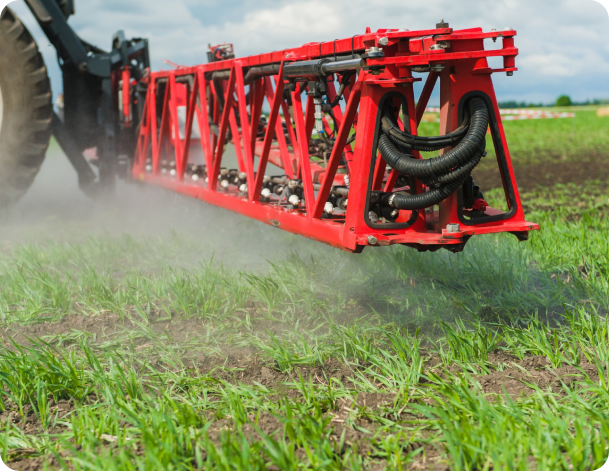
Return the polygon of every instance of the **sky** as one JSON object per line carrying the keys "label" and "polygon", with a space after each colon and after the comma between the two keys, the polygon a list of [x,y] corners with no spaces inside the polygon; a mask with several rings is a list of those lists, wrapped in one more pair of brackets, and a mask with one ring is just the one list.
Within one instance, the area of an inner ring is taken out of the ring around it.
{"label": "sky", "polygon": [[[308,42],[328,41],[363,33],[368,26],[375,30],[381,28],[429,29],[443,19],[456,29],[480,27],[487,31],[509,27],[517,30],[516,45],[521,51],[516,63],[520,70],[511,77],[495,73],[494,81],[499,101],[511,100],[550,103],[563,93],[578,101],[598,98],[609,99],[609,14],[601,4],[591,0],[388,0],[382,2],[366,0],[335,0],[331,2],[316,0],[287,1],[283,0],[76,0],[76,15],[70,19],[70,24],[82,38],[104,49],[109,48],[113,33],[122,28],[128,37],[148,37],[150,41],[153,69],[169,68],[162,60],[167,59],[182,65],[192,65],[206,62],[207,45],[227,42],[234,43],[237,55],[244,56],[299,46]],[[60,72],[54,52],[22,0],[8,4],[23,20],[36,38],[49,69],[55,93],[61,92]]]}

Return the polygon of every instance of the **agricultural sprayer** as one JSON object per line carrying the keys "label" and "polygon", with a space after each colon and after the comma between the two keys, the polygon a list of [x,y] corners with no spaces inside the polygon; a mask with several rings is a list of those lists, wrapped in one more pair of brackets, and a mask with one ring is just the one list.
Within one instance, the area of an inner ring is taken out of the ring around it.
{"label": "agricultural sprayer", "polygon": [[[120,177],[169,189],[351,252],[359,252],[367,246],[407,245],[422,251],[443,248],[458,253],[473,235],[508,232],[525,241],[536,225],[525,221],[491,77],[498,72],[512,76],[516,69],[515,31],[454,30],[443,21],[430,30],[382,29],[327,42],[311,43],[295,48],[237,59],[230,43],[209,47],[207,64],[152,73],[146,39],[126,39],[120,32],[115,35],[108,53],[79,38],[66,22],[74,10],[72,0],[25,0],[56,51],[63,74],[63,109],[55,114],[47,71],[32,36],[11,10],[4,9],[0,23],[0,85],[2,97],[0,139],[0,204],[7,205],[17,200],[33,181],[53,134],[77,172],[82,190],[102,199]],[[506,200],[505,210],[491,209],[471,174],[486,156],[487,133],[494,148]],[[435,86],[440,89],[440,137],[418,136],[418,129]],[[421,94],[415,98],[414,84],[425,79]],[[501,68],[490,68],[489,57],[502,61]],[[82,155],[88,149],[97,149],[91,162]],[[495,42],[495,48],[485,50],[485,40]],[[229,143],[234,147],[230,160],[227,156]]]}

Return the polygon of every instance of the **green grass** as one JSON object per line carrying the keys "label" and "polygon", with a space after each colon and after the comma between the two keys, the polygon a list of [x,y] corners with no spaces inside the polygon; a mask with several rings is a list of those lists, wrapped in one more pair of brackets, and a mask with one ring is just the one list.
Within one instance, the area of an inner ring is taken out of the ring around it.
{"label": "green grass", "polygon": [[[609,340],[605,309],[607,305],[606,238],[587,239],[576,229],[593,221],[602,235],[606,219],[569,218],[568,207],[558,213],[541,209],[533,213],[547,228],[525,245],[504,236],[479,238],[462,254],[421,254],[401,248],[369,252],[358,258],[328,250],[323,257],[292,257],[273,266],[266,275],[230,270],[212,261],[180,269],[162,266],[176,239],[96,238],[78,244],[54,243],[18,246],[2,257],[0,299],[6,332],[0,358],[1,404],[4,420],[0,437],[4,461],[42,456],[48,469],[262,469],[272,465],[277,469],[408,469],[414,462],[448,463],[451,469],[591,469],[607,460],[609,440]],[[566,367],[576,380],[559,379],[551,386],[538,387],[532,377],[530,393],[523,396],[486,392],[480,382],[486,375],[521,369],[513,364],[534,356],[547,357],[547,375]],[[56,332],[49,328],[82,317],[94,320],[115,314],[110,331],[90,334],[86,329]],[[27,331],[43,322],[51,332],[13,343],[11,333]],[[573,241],[584,243],[590,272],[581,271],[581,248]],[[248,381],[243,375],[262,366],[268,373]],[[63,416],[55,405],[68,400],[73,408]],[[186,337],[172,327],[182,323],[192,330]],[[381,397],[371,408],[362,397]],[[18,426],[23,420],[35,424],[32,430]],[[497,360],[497,355],[508,355],[513,360]]]}

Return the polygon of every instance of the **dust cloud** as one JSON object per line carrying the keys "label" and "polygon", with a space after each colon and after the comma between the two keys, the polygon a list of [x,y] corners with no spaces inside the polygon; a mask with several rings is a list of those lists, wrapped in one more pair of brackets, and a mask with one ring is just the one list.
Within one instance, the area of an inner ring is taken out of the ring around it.
{"label": "dust cloud", "polygon": [[350,254],[211,205],[155,186],[118,180],[116,195],[105,200],[91,200],[79,190],[76,175],[64,155],[56,147],[50,151],[38,177],[28,193],[9,213],[0,216],[0,252],[10,252],[11,248],[28,243],[66,242],[76,244],[92,237],[110,238],[128,235],[136,238],[161,238],[177,245],[187,241],[170,255],[158,257],[158,265],[186,268],[211,260],[228,268],[246,272],[267,273],[278,267],[291,281],[312,283],[322,297],[324,292],[338,294],[367,310],[372,310],[392,319],[405,319],[420,325],[439,316],[447,320],[468,313],[522,316],[534,312],[550,313],[562,311],[562,303],[574,301],[581,293],[565,292],[555,298],[557,288],[552,273],[541,271],[531,264],[524,247],[506,235],[471,241],[463,254],[423,253],[401,247],[394,247],[366,251],[361,255]]}
{"label": "dust cloud", "polygon": [[[47,241],[76,243],[89,237],[130,235],[134,237],[169,237],[174,234],[193,242],[197,249],[194,253],[185,254],[194,262],[212,257],[223,265],[240,269],[259,269],[268,266],[268,261],[276,261],[298,248],[298,252],[311,253],[319,249],[319,243],[271,227],[262,223],[161,188],[134,182],[118,181],[115,195],[101,200],[93,200],[84,195],[79,189],[76,175],[64,154],[53,144],[33,186],[17,205],[0,216],[0,244],[6,247],[29,242],[40,243]],[[189,251],[194,245],[189,244]]]}

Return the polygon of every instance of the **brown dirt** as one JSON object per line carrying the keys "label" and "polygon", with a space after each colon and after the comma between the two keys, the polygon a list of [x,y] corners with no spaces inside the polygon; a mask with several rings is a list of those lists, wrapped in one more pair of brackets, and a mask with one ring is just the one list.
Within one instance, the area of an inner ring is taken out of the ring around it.
{"label": "brown dirt", "polygon": [[496,371],[488,375],[476,377],[486,394],[508,395],[513,398],[528,396],[535,394],[535,390],[532,386],[546,391],[550,388],[554,392],[561,391],[563,386],[575,387],[577,382],[583,380],[586,374],[593,381],[599,380],[598,371],[594,364],[587,362],[582,362],[578,368],[571,366],[565,366],[553,369],[547,357],[536,356],[525,358],[524,360],[511,362],[504,371]]}
{"label": "brown dirt", "polygon": [[[580,160],[565,160],[558,156],[544,158],[544,162],[525,165],[514,162],[514,169],[518,186],[521,191],[532,191],[538,186],[550,187],[559,184],[573,183],[582,185],[591,180],[609,181],[609,156],[598,154],[596,155],[587,155]],[[502,187],[502,181],[496,166],[488,163],[475,170],[476,182],[482,185],[483,191]]]}
{"label": "brown dirt", "polygon": [[[40,457],[34,457],[30,458],[29,456],[39,454],[36,449],[18,449],[7,450],[8,458],[8,464],[11,470],[18,471],[37,471],[43,469],[45,464],[51,469],[60,465],[55,457],[51,455]],[[15,426],[30,435],[45,434],[59,434],[65,432],[65,427],[59,426],[50,429],[44,430],[32,407],[28,405],[24,407],[25,420],[20,415],[17,411],[6,411],[0,414],[0,424],[6,424],[8,420]],[[60,400],[57,404],[51,399],[49,403],[51,414],[56,414],[60,418],[64,418],[70,414],[75,407],[70,401]]]}
{"label": "brown dirt", "polygon": [[20,326],[10,326],[0,331],[0,337],[4,346],[10,347],[11,340],[20,345],[26,346],[30,343],[29,339],[44,338],[48,336],[57,336],[69,333],[75,330],[90,333],[94,340],[105,337],[117,332],[120,325],[119,318],[116,314],[104,313],[103,314],[92,316],[79,315],[67,316],[57,323],[49,323]]}
{"label": "brown dirt", "polygon": [[[22,459],[19,461],[9,461],[8,466],[9,464],[10,469],[16,471],[39,471],[43,469],[45,464],[51,469],[59,465],[58,461],[53,458],[40,457],[36,458],[30,458]],[[27,456],[26,454],[22,454],[19,456]]]}
{"label": "brown dirt", "polygon": [[[10,326],[0,330],[0,342],[6,347],[11,348],[11,340],[20,345],[26,346],[30,344],[30,339],[39,339],[46,340],[50,339],[59,340],[62,336],[75,331],[82,332],[89,334],[90,342],[94,344],[102,341],[111,339],[121,332],[128,331],[136,331],[140,328],[129,319],[121,320],[118,315],[111,313],[104,313],[97,315],[72,315],[66,316],[58,322],[20,326],[18,325]],[[153,334],[164,334],[178,344],[198,338],[198,332],[202,332],[206,321],[198,319],[159,320],[160,314],[155,321],[154,315],[148,327]],[[146,339],[134,339],[135,347],[147,348]],[[70,338],[62,341],[61,345],[66,346],[73,342]]]}

